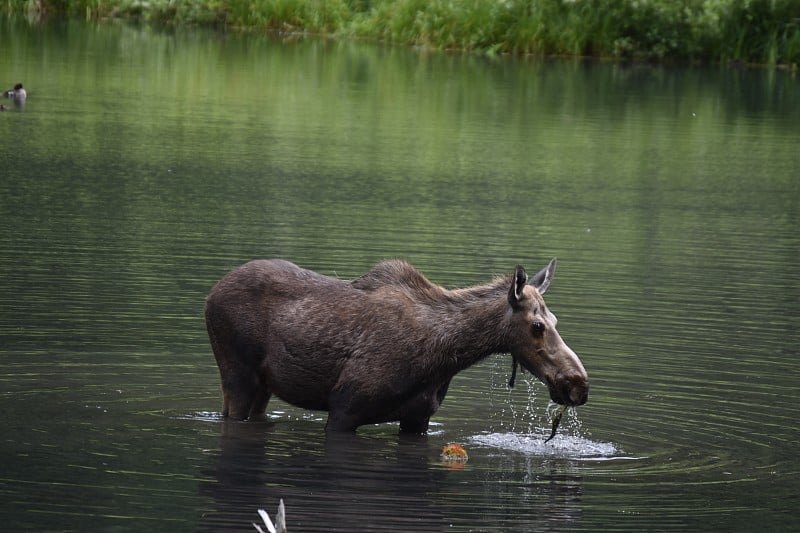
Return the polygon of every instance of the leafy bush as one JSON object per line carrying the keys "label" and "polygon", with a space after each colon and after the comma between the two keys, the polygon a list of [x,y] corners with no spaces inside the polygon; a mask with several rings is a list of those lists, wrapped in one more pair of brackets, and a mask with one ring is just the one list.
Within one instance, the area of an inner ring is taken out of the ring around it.
{"label": "leafy bush", "polygon": [[169,24],[225,25],[231,27],[334,34],[443,49],[476,50],[493,53],[583,55],[665,61],[732,61],[797,65],[800,61],[800,1],[796,0],[75,0],[5,0],[0,9],[11,12],[36,10],[99,18],[124,17]]}

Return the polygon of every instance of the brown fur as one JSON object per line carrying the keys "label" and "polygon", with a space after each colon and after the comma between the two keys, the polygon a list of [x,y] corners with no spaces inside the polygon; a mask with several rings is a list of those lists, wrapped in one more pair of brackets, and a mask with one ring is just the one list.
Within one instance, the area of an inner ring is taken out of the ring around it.
{"label": "brown fur", "polygon": [[[330,412],[326,429],[351,431],[364,424],[400,420],[401,431],[426,432],[430,417],[442,403],[453,375],[495,352],[511,352],[519,362],[547,383],[555,400],[575,405],[585,402],[588,383],[583,366],[555,332],[555,319],[545,308],[539,292],[518,276],[497,279],[486,285],[450,291],[434,284],[406,262],[397,260],[381,262],[368,273],[350,282],[324,276],[282,260],[254,260],[225,275],[211,291],[206,304],[207,329],[221,375],[223,398],[223,415],[241,419],[264,414],[271,394],[300,407]],[[533,317],[552,322],[552,334],[537,339],[529,332]]]}

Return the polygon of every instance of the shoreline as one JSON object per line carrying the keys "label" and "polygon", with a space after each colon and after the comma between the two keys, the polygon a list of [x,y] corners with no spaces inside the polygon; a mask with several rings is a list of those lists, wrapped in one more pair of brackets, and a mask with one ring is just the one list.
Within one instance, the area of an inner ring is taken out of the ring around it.
{"label": "shoreline", "polygon": [[176,3],[169,0],[76,0],[7,0],[0,4],[0,13],[24,16],[33,22],[58,17],[72,17],[99,22],[118,20],[168,27],[196,26],[241,32],[261,32],[346,39],[423,48],[450,53],[578,58],[660,64],[714,64],[734,67],[772,67],[796,71],[800,62],[800,3],[789,0],[479,0],[293,0],[200,0]]}

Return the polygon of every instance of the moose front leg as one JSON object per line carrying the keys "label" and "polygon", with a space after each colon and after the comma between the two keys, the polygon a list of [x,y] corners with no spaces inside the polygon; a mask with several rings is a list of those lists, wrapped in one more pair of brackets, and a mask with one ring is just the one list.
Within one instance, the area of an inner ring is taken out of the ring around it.
{"label": "moose front leg", "polygon": [[421,434],[427,433],[428,430],[430,417],[426,417],[421,419],[411,418],[401,419],[400,424],[400,433]]}
{"label": "moose front leg", "polygon": [[365,410],[364,409],[370,404],[357,395],[354,391],[354,387],[346,385],[332,391],[328,400],[328,417],[325,428],[326,432],[355,432],[358,427],[368,422]]}
{"label": "moose front leg", "polygon": [[330,410],[329,413],[325,428],[325,432],[355,432],[358,426],[360,425],[355,417],[349,416],[334,410]]}
{"label": "moose front leg", "polygon": [[404,433],[425,433],[428,431],[430,418],[439,408],[443,402],[449,387],[450,379],[442,384],[430,388],[419,395],[407,404],[400,417],[400,431]]}

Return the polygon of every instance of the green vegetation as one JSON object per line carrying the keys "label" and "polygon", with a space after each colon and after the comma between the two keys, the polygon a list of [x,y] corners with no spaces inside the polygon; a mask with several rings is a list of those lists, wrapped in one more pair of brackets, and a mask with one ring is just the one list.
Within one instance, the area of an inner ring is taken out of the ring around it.
{"label": "green vegetation", "polygon": [[800,1],[796,0],[74,0],[3,0],[0,10],[38,14],[61,13],[93,19],[124,18],[164,24],[203,24],[245,29],[302,32],[368,39],[447,50],[462,50],[501,53],[610,57],[654,61],[734,62],[794,65],[800,64]]}

